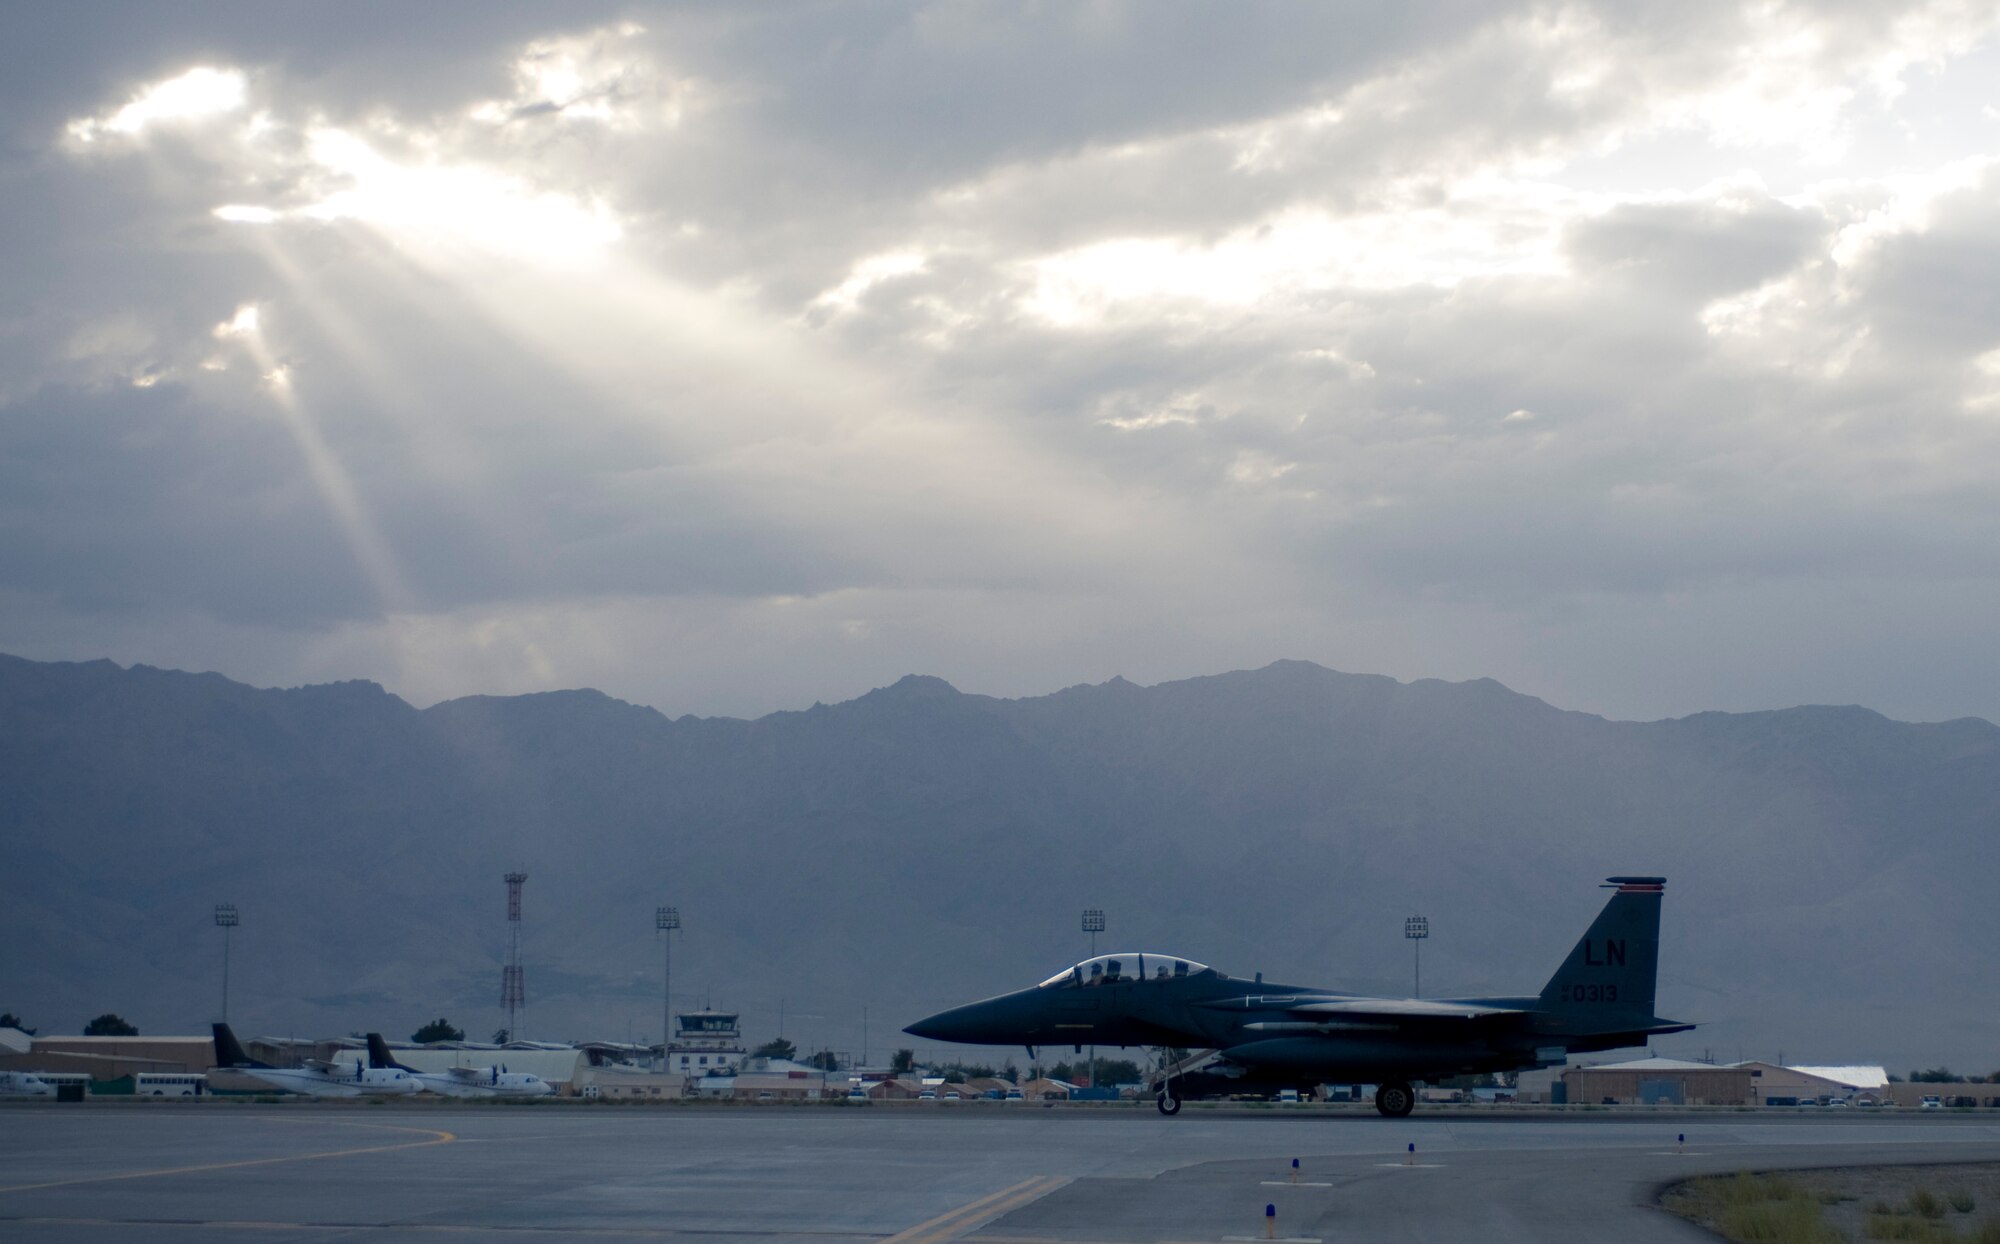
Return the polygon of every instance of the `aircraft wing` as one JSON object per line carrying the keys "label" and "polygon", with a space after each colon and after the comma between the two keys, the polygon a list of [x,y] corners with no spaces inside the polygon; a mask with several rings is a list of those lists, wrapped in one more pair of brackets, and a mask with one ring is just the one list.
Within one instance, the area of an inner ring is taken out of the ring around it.
{"label": "aircraft wing", "polygon": [[318,1059],[305,1059],[302,1065],[306,1068],[322,1074],[332,1075],[345,1073],[345,1069],[340,1064]]}
{"label": "aircraft wing", "polygon": [[1416,1020],[1475,1020],[1526,1013],[1518,1009],[1439,1001],[1356,998],[1298,1003],[1288,1009],[1291,1014],[1312,1019],[1404,1022]]}
{"label": "aircraft wing", "polygon": [[446,1073],[458,1080],[469,1082],[485,1080],[489,1078],[490,1068],[475,1068],[456,1066],[447,1069]]}

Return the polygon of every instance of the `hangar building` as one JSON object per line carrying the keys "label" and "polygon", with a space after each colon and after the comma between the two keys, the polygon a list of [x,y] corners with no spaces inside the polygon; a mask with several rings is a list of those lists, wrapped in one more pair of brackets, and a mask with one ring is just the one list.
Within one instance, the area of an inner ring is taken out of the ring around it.
{"label": "hangar building", "polygon": [[1748,1105],[1753,1101],[1753,1071],[1747,1066],[1723,1066],[1665,1058],[1647,1058],[1629,1062],[1567,1069],[1562,1075],[1563,1100],[1571,1104]]}

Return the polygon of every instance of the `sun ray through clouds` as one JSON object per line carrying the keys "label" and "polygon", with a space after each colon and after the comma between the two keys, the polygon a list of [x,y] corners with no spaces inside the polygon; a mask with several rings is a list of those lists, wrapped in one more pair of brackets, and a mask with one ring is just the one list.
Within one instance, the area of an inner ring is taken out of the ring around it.
{"label": "sun ray through clouds", "polygon": [[275,355],[264,335],[261,312],[255,304],[244,304],[230,320],[216,326],[216,338],[239,345],[254,360],[263,389],[280,414],[312,482],[339,527],[349,549],[384,609],[407,608],[411,599],[396,559],[337,454],[330,448],[314,416],[296,390],[290,368]]}

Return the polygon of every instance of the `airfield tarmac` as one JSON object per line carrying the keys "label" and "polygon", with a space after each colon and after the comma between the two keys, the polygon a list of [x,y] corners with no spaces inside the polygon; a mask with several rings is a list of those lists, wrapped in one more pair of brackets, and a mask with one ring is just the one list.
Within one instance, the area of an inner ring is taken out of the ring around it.
{"label": "airfield tarmac", "polygon": [[1697,1240],[1712,1238],[1653,1206],[1658,1187],[1686,1175],[1747,1169],[2000,1160],[2000,1117],[1903,1113],[1882,1115],[1447,1113],[1400,1120],[1313,1111],[1187,1112],[1171,1121],[1143,1109],[1047,1109],[1016,1104],[848,1108],[673,1108],[320,1104],[260,1106],[213,1103],[14,1105],[0,1111],[0,1237],[16,1244],[102,1244],[106,1240],[481,1241],[693,1239],[998,1244],[1264,1239],[1266,1205],[1274,1205],[1277,1239],[1414,1241]]}

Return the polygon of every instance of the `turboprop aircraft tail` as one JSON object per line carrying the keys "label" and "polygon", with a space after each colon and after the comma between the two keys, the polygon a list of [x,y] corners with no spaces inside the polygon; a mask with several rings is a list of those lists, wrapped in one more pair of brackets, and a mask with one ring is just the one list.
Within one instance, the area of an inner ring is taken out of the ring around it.
{"label": "turboprop aircraft tail", "polygon": [[397,1069],[412,1073],[415,1069],[396,1061],[381,1034],[370,1032],[366,1036],[370,1067],[376,1069]]}
{"label": "turboprop aircraft tail", "polygon": [[1650,1028],[1657,1022],[1654,1013],[1660,915],[1665,877],[1618,876],[1606,881],[1615,892],[1541,993],[1538,1010],[1559,1019],[1566,1030],[1584,1032]]}
{"label": "turboprop aircraft tail", "polygon": [[267,1068],[268,1064],[249,1058],[228,1024],[224,1022],[214,1022],[212,1028],[217,1065],[226,1068],[244,1067]]}

